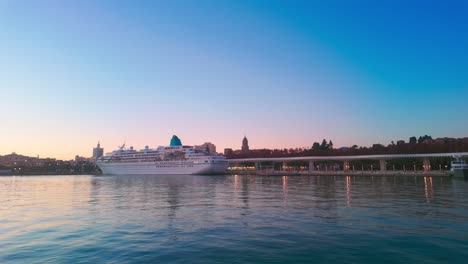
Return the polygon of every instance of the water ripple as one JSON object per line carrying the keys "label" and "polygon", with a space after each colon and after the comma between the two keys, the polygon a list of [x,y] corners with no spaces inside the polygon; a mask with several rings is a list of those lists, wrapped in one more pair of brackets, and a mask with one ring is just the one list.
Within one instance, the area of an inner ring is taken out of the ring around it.
{"label": "water ripple", "polygon": [[127,175],[114,177],[90,176],[60,176],[0,177],[0,263],[134,263],[147,262],[170,263],[302,263],[314,262],[371,263],[382,262],[403,263],[414,262],[435,263],[462,262],[468,255],[468,183],[458,179],[421,177],[382,177],[230,176],[147,176]]}

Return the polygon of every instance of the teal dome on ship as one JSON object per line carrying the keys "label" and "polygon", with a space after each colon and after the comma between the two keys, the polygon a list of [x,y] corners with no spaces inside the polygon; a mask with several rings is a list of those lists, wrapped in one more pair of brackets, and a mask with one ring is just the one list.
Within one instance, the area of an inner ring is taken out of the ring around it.
{"label": "teal dome on ship", "polygon": [[182,146],[181,140],[175,135],[174,134],[170,142],[170,146]]}

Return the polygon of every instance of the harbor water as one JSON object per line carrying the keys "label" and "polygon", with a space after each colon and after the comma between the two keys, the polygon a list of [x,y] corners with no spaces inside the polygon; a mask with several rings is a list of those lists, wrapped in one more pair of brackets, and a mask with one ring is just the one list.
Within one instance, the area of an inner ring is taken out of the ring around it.
{"label": "harbor water", "polygon": [[113,176],[80,176],[0,176],[0,263],[331,263],[464,263],[468,257],[468,184],[465,180],[446,177],[400,176],[267,176],[229,175],[207,176],[184,175],[172,176],[129,175]]}

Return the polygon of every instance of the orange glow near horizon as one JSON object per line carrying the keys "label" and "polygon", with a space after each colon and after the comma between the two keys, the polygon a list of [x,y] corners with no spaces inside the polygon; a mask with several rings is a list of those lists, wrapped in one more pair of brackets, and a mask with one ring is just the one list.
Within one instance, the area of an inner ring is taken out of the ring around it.
{"label": "orange glow near horizon", "polygon": [[[91,157],[93,148],[96,147],[98,140],[106,153],[115,150],[120,145],[125,142],[129,146],[133,146],[137,149],[143,149],[147,144],[151,148],[168,145],[172,134],[168,133],[165,139],[163,136],[152,137],[148,136],[141,137],[129,137],[125,138],[111,135],[104,137],[98,137],[87,135],[82,135],[78,132],[75,134],[65,135],[60,135],[56,133],[52,135],[37,135],[33,138],[21,134],[7,138],[5,137],[0,139],[0,155],[6,155],[14,152],[22,155],[34,157],[38,156],[42,158],[54,158],[64,160],[69,160],[74,159],[75,155],[86,157]],[[183,145],[197,145],[209,142],[215,144],[219,153],[223,153],[224,148],[240,149],[243,136],[234,137],[221,137],[213,135],[211,139],[205,136],[197,136],[193,134],[187,133],[185,134],[176,134],[181,138]],[[268,135],[262,136],[250,137],[249,140],[250,149],[260,149],[267,148],[271,149],[298,148],[310,148],[312,144],[303,139],[282,142],[278,140],[272,135]],[[317,139],[309,141],[320,141]]]}

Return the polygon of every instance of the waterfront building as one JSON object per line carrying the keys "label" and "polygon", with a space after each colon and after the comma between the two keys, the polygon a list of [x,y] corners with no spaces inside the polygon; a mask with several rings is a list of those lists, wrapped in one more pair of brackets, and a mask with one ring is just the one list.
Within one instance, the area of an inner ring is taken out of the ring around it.
{"label": "waterfront building", "polygon": [[97,145],[97,147],[93,148],[93,153],[92,157],[95,161],[96,160],[100,157],[103,156],[104,150],[104,149],[100,147],[100,142],[98,142]]}
{"label": "waterfront building", "polygon": [[421,142],[424,144],[433,144],[434,142],[434,140],[432,139],[426,139]]}
{"label": "waterfront building", "polygon": [[248,139],[246,137],[245,135],[242,141],[242,143],[241,152],[244,153],[248,153],[249,151]]}
{"label": "waterfront building", "polygon": [[75,162],[75,163],[88,161],[88,159],[84,157],[82,157],[78,155],[76,155],[74,160]]}
{"label": "waterfront building", "polygon": [[0,165],[0,175],[10,175],[12,172],[10,168]]}
{"label": "waterfront building", "polygon": [[12,172],[11,169],[0,169],[0,175],[11,175]]}
{"label": "waterfront building", "polygon": [[224,156],[229,156],[233,154],[233,149],[231,148],[225,148],[224,151]]}
{"label": "waterfront building", "polygon": [[456,139],[445,137],[443,138],[438,138],[433,141],[437,144],[445,144],[452,143],[456,141]]}
{"label": "waterfront building", "polygon": [[17,154],[14,151],[12,154],[4,155],[5,156],[0,156],[0,165],[7,166],[7,167],[20,166],[26,166],[31,167],[38,166],[42,166],[47,163],[55,163],[57,159],[52,159],[48,158],[42,159],[38,157],[31,157],[23,155]]}
{"label": "waterfront building", "polygon": [[199,150],[203,151],[209,154],[216,154],[216,147],[213,143],[209,142],[205,142],[205,143],[201,145],[195,146],[196,149]]}

